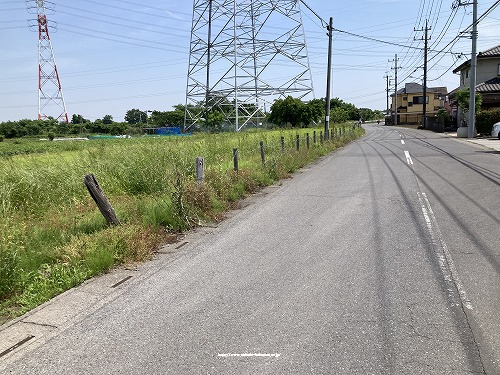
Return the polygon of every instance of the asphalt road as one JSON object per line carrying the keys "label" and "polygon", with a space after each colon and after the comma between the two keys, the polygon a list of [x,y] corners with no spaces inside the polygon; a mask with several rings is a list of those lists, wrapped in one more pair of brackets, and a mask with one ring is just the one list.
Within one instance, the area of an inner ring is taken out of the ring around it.
{"label": "asphalt road", "polygon": [[247,206],[215,228],[205,228],[176,245],[166,246],[157,259],[134,270],[122,270],[93,281],[63,295],[0,330],[0,373],[23,374],[478,374],[500,374],[500,188],[499,152],[429,132],[366,124],[367,136],[248,201]]}

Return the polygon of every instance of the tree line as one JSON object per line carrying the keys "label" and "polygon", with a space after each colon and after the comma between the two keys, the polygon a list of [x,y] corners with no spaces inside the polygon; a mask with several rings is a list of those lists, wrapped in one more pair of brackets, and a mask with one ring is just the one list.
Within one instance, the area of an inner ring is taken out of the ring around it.
{"label": "tree line", "polygon": [[[137,109],[131,109],[126,112],[123,122],[115,122],[112,115],[106,115],[102,118],[92,121],[79,114],[73,114],[70,123],[60,122],[54,119],[42,120],[23,119],[18,121],[0,122],[0,139],[43,136],[57,136],[91,134],[101,134],[118,135],[127,134],[134,135],[143,134],[148,127],[177,126],[182,128],[184,121],[185,106],[179,103],[170,111],[144,111]],[[325,116],[325,99],[315,99],[305,103],[299,99],[289,96],[283,99],[276,100],[271,107],[269,113],[259,113],[259,118],[265,118],[264,127],[308,127],[322,122]],[[341,123],[360,120],[367,121],[383,118],[383,112],[364,108],[359,108],[338,98],[333,98],[330,103],[331,107],[330,118],[331,123]],[[202,131],[220,131],[224,129],[224,123],[229,114],[224,111],[234,111],[234,105],[227,101],[226,106],[207,111],[202,107],[190,106],[189,111],[203,113],[204,121],[198,129]]]}
{"label": "tree line", "polygon": [[[324,119],[326,111],[326,103],[325,99],[315,99],[308,102],[303,102],[299,99],[288,96],[287,98],[276,100],[271,107],[271,112],[268,117],[268,120],[275,125],[281,127],[307,127],[314,123],[318,123]],[[366,108],[358,108],[353,104],[345,102],[338,98],[330,99],[330,123],[344,123],[350,121],[370,121],[384,118],[384,113],[379,110],[373,110]]]}

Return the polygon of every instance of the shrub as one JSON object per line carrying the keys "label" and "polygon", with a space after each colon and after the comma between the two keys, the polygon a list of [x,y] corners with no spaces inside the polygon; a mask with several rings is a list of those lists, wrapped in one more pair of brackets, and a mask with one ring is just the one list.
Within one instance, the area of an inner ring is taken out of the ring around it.
{"label": "shrub", "polygon": [[496,110],[486,111],[482,111],[476,114],[476,126],[478,134],[486,135],[490,135],[493,123],[500,122],[500,110]]}

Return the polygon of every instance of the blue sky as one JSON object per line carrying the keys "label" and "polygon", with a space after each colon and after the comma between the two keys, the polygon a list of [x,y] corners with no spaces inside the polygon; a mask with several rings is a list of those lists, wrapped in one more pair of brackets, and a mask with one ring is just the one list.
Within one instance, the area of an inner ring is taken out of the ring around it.
{"label": "blue sky", "polygon": [[[89,119],[94,120],[110,113],[116,121],[122,121],[127,109],[171,111],[173,105],[185,103],[185,96],[193,2],[189,0],[54,0],[54,13],[48,14],[50,34],[67,108],[69,115],[80,114]],[[309,0],[305,3],[326,21],[333,16],[334,28],[378,40],[370,40],[335,31],[333,39],[333,68],[332,97],[338,97],[357,106],[383,110],[386,106],[386,73],[394,77],[393,60],[398,53],[398,87],[409,81],[421,82],[423,59],[422,29],[427,19],[431,27],[428,86],[446,86],[450,91],[458,86],[459,78],[450,71],[470,57],[471,39],[462,38],[444,53],[439,53],[460,32],[472,23],[472,7],[460,7],[456,12],[452,8],[452,1],[430,0],[361,0],[348,2],[342,1]],[[21,0],[0,0],[0,121],[17,120],[24,118],[36,119],[38,112],[38,36],[35,27],[35,16],[27,11],[25,2]],[[318,18],[302,4],[303,20],[316,98],[325,97],[326,87],[327,35]],[[479,25],[478,52],[500,44],[500,7],[494,10]],[[479,15],[483,13],[497,1],[479,1]],[[456,60],[460,52],[466,56]]]}

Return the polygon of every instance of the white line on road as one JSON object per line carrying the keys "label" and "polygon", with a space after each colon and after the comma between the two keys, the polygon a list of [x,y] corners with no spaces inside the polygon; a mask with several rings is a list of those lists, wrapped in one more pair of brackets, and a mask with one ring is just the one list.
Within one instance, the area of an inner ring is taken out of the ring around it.
{"label": "white line on road", "polygon": [[281,354],[279,353],[270,354],[268,353],[220,353],[219,352],[218,357],[222,357],[226,358],[231,357],[268,357],[266,358],[272,357],[277,358],[281,356]]}
{"label": "white line on road", "polygon": [[441,248],[442,254],[438,254],[440,269],[446,281],[454,283],[458,291],[461,302],[467,309],[472,310],[473,308],[472,304],[460,280],[450,252],[445,242],[442,234],[438,225],[437,220],[433,212],[429,201],[425,193],[417,193],[425,221],[433,243]]}
{"label": "white line on road", "polygon": [[408,151],[404,151],[407,162],[409,165],[413,165],[413,162],[411,157]]}
{"label": "white line on road", "polygon": [[405,145],[405,141],[402,139],[401,138],[401,142],[404,146]]}

